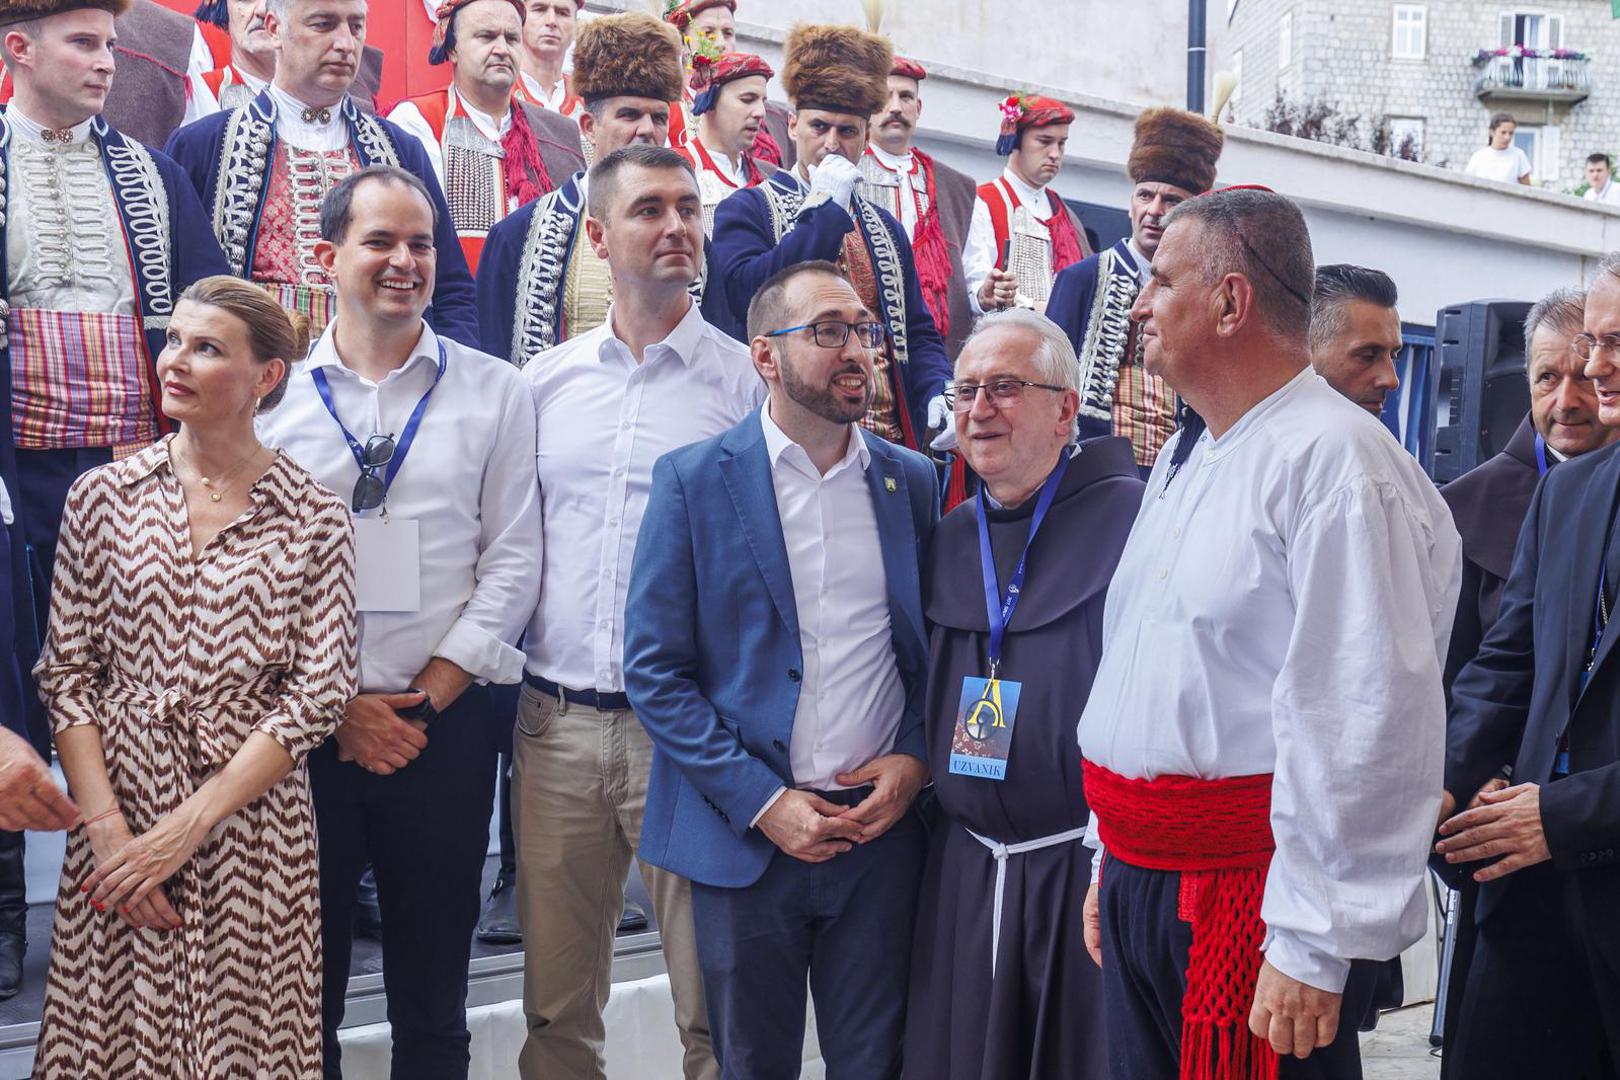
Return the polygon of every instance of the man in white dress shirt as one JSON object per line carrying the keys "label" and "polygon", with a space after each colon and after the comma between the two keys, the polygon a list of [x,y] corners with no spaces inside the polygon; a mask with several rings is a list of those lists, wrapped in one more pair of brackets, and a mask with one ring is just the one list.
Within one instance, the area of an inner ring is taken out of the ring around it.
{"label": "man in white dress shirt", "polygon": [[[604,324],[538,357],[524,369],[541,419],[538,455],[545,538],[541,593],[525,638],[527,657],[514,751],[514,821],[518,860],[518,910],[525,946],[524,1008],[529,1030],[518,1064],[524,1080],[601,1080],[605,1075],[603,1010],[610,991],[612,940],[623,900],[621,887],[640,836],[653,748],[623,692],[624,602],[655,460],[665,452],[728,429],[748,414],[764,394],[744,347],[705,323],[687,288],[702,260],[701,200],[690,164],[669,148],[632,144],[603,158],[590,172],[590,206],[581,237],[610,268],[615,301]],[[690,887],[685,879],[643,863],[641,876],[654,905],[674,997],[687,1080],[717,1077],[693,935]]]}
{"label": "man in white dress shirt", "polygon": [[1447,507],[1413,459],[1371,418],[1309,369],[1307,344],[1313,271],[1309,236],[1297,207],[1269,191],[1237,190],[1196,197],[1172,212],[1133,317],[1142,320],[1147,368],[1167,381],[1196,413],[1160,454],[1108,596],[1101,665],[1079,724],[1085,791],[1104,856],[1086,903],[1087,945],[1103,968],[1112,1080],[1210,1075],[1203,1053],[1240,1075],[1337,1078],[1361,1076],[1356,1030],[1379,961],[1394,957],[1428,926],[1425,861],[1439,800],[1445,716],[1440,673],[1459,587],[1460,544]]}
{"label": "man in white dress shirt", "polygon": [[514,645],[538,595],[541,560],[533,401],[511,366],[434,333],[423,320],[434,282],[435,204],[419,177],[391,167],[373,165],[338,184],[325,201],[316,258],[336,285],[338,314],[291,379],[285,401],[260,427],[265,443],[283,449],[331,489],[351,499],[355,514],[361,691],[334,737],[309,757],[320,844],[324,971],[322,1011],[325,1077],[341,1077],[338,1038],[348,982],[356,887],[367,862],[374,867],[383,922],[384,969],[393,1034],[392,1077],[451,1080],[468,1074],[470,1041],[465,1017],[468,965],[495,788],[495,752],[486,731],[490,684],[519,680],[524,656]]}

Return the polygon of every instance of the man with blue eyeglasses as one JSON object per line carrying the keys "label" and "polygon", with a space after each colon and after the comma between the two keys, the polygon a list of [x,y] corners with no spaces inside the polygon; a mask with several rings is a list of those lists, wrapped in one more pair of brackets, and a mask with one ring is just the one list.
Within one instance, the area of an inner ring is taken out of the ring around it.
{"label": "man with blue eyeglasses", "polygon": [[874,394],[873,353],[882,328],[833,263],[809,261],[765,281],[748,311],[753,363],[767,385],[768,403],[729,431],[658,459],[625,605],[624,684],[630,703],[655,745],[639,857],[691,880],[693,920],[716,1057],[724,1078],[787,1080],[800,1075],[808,979],[829,1077],[898,1076],[911,937],[924,850],[924,829],[912,805],[928,774],[922,716],[927,664],[919,569],[938,518],[935,472],[925,459],[857,427]]}

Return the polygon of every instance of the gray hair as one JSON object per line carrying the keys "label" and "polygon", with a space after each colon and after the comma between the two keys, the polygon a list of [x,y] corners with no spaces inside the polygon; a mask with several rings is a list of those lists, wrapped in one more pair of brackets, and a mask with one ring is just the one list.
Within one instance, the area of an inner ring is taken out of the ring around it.
{"label": "gray hair", "polygon": [[1568,287],[1558,289],[1544,297],[1531,308],[1524,322],[1524,339],[1527,352],[1538,330],[1544,326],[1557,332],[1571,336],[1581,333],[1584,327],[1585,292],[1579,289]]}
{"label": "gray hair", "polygon": [[1309,230],[1297,205],[1282,195],[1255,189],[1222,189],[1181,202],[1163,220],[1165,231],[1182,219],[1194,219],[1202,226],[1203,270],[1206,283],[1213,284],[1229,273],[1247,277],[1254,291],[1257,313],[1274,333],[1304,343],[1309,332],[1315,271]]}
{"label": "gray hair", "polygon": [[1615,251],[1604,255],[1597,268],[1597,274],[1607,273],[1620,279],[1620,251]]}
{"label": "gray hair", "polygon": [[1395,283],[1388,275],[1379,270],[1347,264],[1331,264],[1317,268],[1312,302],[1309,341],[1312,352],[1324,347],[1342,333],[1346,322],[1345,306],[1352,301],[1362,301],[1387,309],[1395,309],[1398,304],[1398,293]]}
{"label": "gray hair", "polygon": [[[1055,322],[1031,309],[1015,307],[990,313],[979,319],[958,353],[957,364],[972,343],[984,335],[1000,330],[1024,331],[1035,335],[1040,341],[1030,358],[1037,372],[1037,381],[1079,392],[1079,365],[1076,352],[1068,336]],[[1071,432],[1069,441],[1073,443],[1078,438],[1078,416]]]}

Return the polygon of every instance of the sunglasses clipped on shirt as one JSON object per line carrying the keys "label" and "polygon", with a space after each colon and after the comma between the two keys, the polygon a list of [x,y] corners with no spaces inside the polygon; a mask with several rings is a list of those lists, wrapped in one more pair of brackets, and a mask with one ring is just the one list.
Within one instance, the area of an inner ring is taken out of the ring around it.
{"label": "sunglasses clipped on shirt", "polygon": [[387,488],[386,478],[381,474],[394,457],[396,452],[396,444],[393,434],[369,436],[362,452],[362,468],[354,486],[351,504],[354,512],[376,509],[384,504],[386,498]]}

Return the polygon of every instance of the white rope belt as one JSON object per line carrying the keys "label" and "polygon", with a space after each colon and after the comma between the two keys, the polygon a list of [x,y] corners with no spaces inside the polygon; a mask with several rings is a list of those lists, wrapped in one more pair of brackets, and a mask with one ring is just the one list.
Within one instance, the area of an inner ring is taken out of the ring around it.
{"label": "white rope belt", "polygon": [[996,863],[992,925],[991,975],[995,975],[1001,930],[1007,861],[1009,856],[1018,855],[1083,839],[1086,834],[1086,827],[1082,826],[1064,832],[1026,841],[1010,844],[1005,844],[992,840],[964,827],[966,832],[989,850]]}

